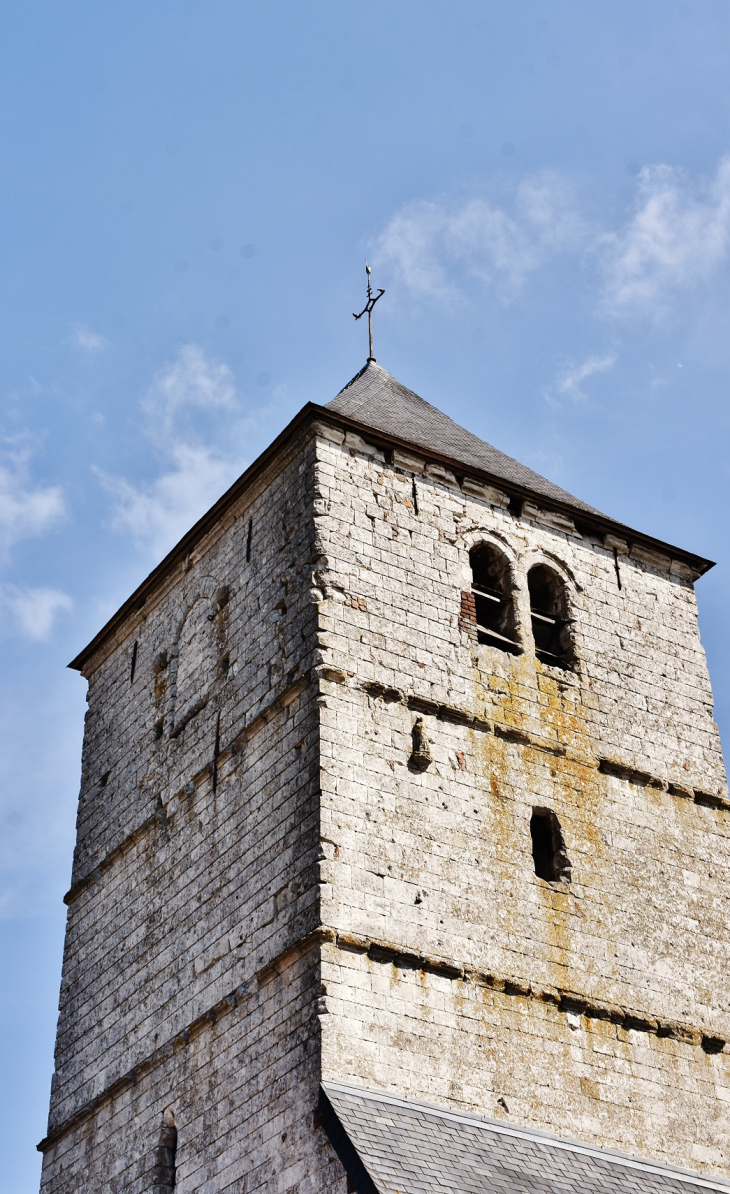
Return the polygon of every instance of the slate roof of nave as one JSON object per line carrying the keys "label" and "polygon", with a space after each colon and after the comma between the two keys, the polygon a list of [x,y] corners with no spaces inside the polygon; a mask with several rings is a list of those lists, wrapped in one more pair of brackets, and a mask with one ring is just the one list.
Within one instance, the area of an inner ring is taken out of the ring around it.
{"label": "slate roof of nave", "polygon": [[444,455],[469,467],[553,501],[605,519],[600,512],[459,425],[448,416],[399,382],[377,363],[370,361],[328,405],[326,409],[350,418],[385,434],[437,454]]}
{"label": "slate roof of nave", "polygon": [[598,1194],[699,1194],[704,1190],[730,1192],[730,1184],[720,1179],[561,1138],[508,1123],[395,1098],[375,1092],[324,1081],[320,1106],[321,1120],[357,1194]]}

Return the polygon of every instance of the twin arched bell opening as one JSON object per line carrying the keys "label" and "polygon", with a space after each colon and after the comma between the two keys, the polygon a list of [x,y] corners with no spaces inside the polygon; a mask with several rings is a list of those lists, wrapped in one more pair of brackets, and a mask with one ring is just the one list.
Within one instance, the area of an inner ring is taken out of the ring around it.
{"label": "twin arched bell opening", "polygon": [[[518,634],[512,581],[507,557],[491,544],[482,542],[470,549],[469,558],[472,575],[472,590],[478,642],[512,654],[520,654],[523,648]],[[572,669],[575,659],[570,629],[569,607],[564,581],[555,570],[543,563],[532,566],[527,575],[532,628],[536,656],[544,663],[564,669]]]}

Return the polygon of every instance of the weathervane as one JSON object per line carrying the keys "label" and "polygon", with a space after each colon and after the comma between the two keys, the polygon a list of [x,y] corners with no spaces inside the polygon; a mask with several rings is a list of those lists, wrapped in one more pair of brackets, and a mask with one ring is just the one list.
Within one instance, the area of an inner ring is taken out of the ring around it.
{"label": "weathervane", "polygon": [[366,312],[368,316],[369,346],[369,352],[368,363],[375,360],[373,353],[372,312],[376,302],[380,299],[385,292],[384,288],[379,288],[377,295],[373,295],[373,293],[370,281],[371,269],[366,260],[367,290],[367,301],[365,306],[359,314],[353,313],[354,319],[359,320]]}

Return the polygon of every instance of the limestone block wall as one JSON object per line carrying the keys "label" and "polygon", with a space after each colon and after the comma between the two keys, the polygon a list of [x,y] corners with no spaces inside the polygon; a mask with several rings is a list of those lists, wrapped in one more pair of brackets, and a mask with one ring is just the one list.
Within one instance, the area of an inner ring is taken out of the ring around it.
{"label": "limestone block wall", "polygon": [[[69,907],[49,1134],[63,1133],[45,1157],[44,1190],[65,1190],[60,1174],[68,1123],[86,1108],[71,1136],[103,1166],[113,1156],[119,1190],[147,1187],[125,1184],[144,1162],[136,1141],[162,1113],[152,1098],[141,1123],[117,1104],[128,1075],[150,1072],[146,1090],[173,1084],[178,1049],[157,1066],[158,1053],[218,1015],[221,1007],[294,941],[306,935],[317,924],[318,732],[316,693],[311,678],[317,612],[309,593],[312,563],[312,443],[305,439],[259,480],[147,603],[88,664],[89,701],[75,859]],[[191,1103],[182,1098],[180,1114],[212,1123],[230,1088],[215,1089],[217,1059],[206,1053],[207,1071],[186,1062]],[[75,1176],[69,1190],[113,1188],[96,1179],[92,1165],[85,1185]],[[247,1032],[244,1005],[227,1022],[239,1021],[238,1049]],[[100,1124],[111,1119],[117,1124],[106,1148]],[[313,1011],[303,1039],[317,1026]],[[253,1119],[252,1138],[266,1129]]]}
{"label": "limestone block wall", "polygon": [[730,1096],[730,1058],[727,1053],[709,1054],[698,1044],[559,1007],[553,1000],[513,988],[499,990],[475,976],[450,976],[410,964],[406,958],[390,960],[330,945],[324,951],[322,973],[329,1014],[323,1017],[323,1077],[457,1109],[468,1110],[656,1160],[726,1176],[730,1159],[727,1107]]}
{"label": "limestone block wall", "polygon": [[[445,469],[394,449],[390,460],[359,437],[332,427],[320,440],[316,482],[321,501],[317,520],[326,563],[320,570],[326,596],[320,619],[334,663],[367,679],[442,703],[461,705],[503,724],[518,726],[556,744],[615,759],[686,788],[726,795],[727,789],[718,734],[712,719],[712,694],[697,626],[697,610],[689,569],[680,561],[619,542],[615,560],[612,540],[579,532],[568,519],[524,502],[521,515],[511,512],[506,495],[464,477],[461,484]],[[508,561],[523,654],[515,658],[490,647],[474,647],[459,625],[460,593],[469,586],[468,551],[480,540],[495,544]],[[548,562],[565,580],[579,665],[575,674],[544,666],[534,659],[526,572],[537,562]]]}
{"label": "limestone block wall", "polygon": [[[730,1038],[730,1001],[726,979],[730,963],[730,843],[727,810],[703,807],[662,790],[600,773],[596,767],[434,716],[424,715],[433,761],[424,773],[408,770],[414,712],[407,705],[358,691],[351,680],[329,697],[323,736],[323,861],[322,918],[327,925],[520,979],[565,988],[672,1020],[690,1020],[704,1031]],[[549,883],[535,875],[529,822],[534,807],[550,807],[558,814],[572,870],[571,883]]]}
{"label": "limestone block wall", "polygon": [[319,1078],[317,1019],[311,1015],[319,987],[319,966],[315,949],[288,967],[284,976],[259,984],[256,978],[239,986],[234,999],[218,1009],[218,1018],[208,1019],[152,1056],[139,1073],[91,1116],[50,1146],[45,1158],[43,1189],[58,1194],[107,1191],[111,1194],[146,1194],[159,1187],[154,1179],[155,1154],[164,1112],[172,1113],[177,1130],[175,1194],[250,1194],[276,1191],[280,1194],[346,1194],[347,1182],[339,1162],[315,1119]]}
{"label": "limestone block wall", "polygon": [[[501,1096],[516,1121],[721,1173],[728,1159],[724,1127],[730,1011],[725,979],[728,967],[728,798],[710,686],[698,631],[692,578],[681,562],[581,533],[566,520],[530,505],[514,513],[503,494],[394,450],[389,459],[370,444],[331,428],[320,437],[317,468],[324,706],[321,711],[322,799],[322,920],[338,934],[325,948],[324,1076],[391,1090],[402,1095],[499,1114]],[[523,653],[514,656],[475,642],[460,624],[461,593],[469,587],[468,549],[481,540],[497,544],[508,560]],[[566,672],[535,659],[526,575],[534,562],[547,562],[565,578],[578,666]],[[572,868],[571,882],[546,882],[535,874],[529,824],[534,807],[550,807],[558,816]],[[414,726],[420,717],[432,760],[425,770],[413,766]]]}

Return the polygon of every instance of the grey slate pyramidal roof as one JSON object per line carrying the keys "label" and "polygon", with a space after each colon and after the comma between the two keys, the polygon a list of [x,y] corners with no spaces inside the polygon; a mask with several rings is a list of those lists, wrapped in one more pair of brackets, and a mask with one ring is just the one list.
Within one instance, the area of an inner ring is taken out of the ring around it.
{"label": "grey slate pyramidal roof", "polygon": [[511,1123],[409,1101],[370,1090],[359,1089],[332,1082],[323,1082],[320,1099],[320,1118],[357,1194],[699,1194],[703,1190],[730,1192],[730,1185],[724,1180],[527,1129]]}
{"label": "grey slate pyramidal roof", "polygon": [[399,382],[374,361],[370,361],[325,408],[432,452],[448,456],[466,466],[488,473],[494,478],[525,489],[550,500],[602,518],[606,516],[473,434]]}

